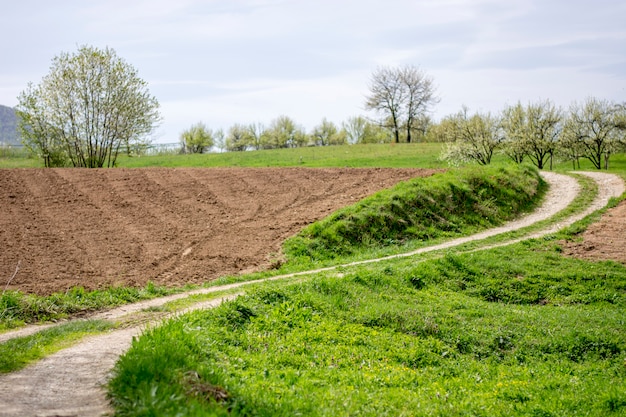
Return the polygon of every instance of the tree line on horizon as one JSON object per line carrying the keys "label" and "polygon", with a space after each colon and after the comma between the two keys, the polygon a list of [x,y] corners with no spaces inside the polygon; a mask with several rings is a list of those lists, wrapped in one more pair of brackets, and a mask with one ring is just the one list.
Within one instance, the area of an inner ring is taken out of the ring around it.
{"label": "tree line on horizon", "polygon": [[353,116],[339,126],[324,118],[309,134],[288,116],[281,116],[273,120],[267,128],[261,122],[248,125],[234,124],[226,133],[222,130],[213,131],[200,122],[180,134],[181,153],[201,153],[216,149],[227,152],[311,146],[321,146],[355,144],[427,142],[439,142],[447,144],[441,158],[453,164],[473,162],[483,165],[489,164],[494,154],[501,152],[517,164],[528,160],[540,169],[551,168],[555,157],[572,162],[574,167],[580,166],[580,159],[588,159],[596,169],[608,169],[610,156],[615,153],[626,151],[626,105],[589,96],[583,103],[573,102],[566,111],[549,100],[517,104],[505,107],[499,114],[472,112],[465,106],[458,113],[447,116],[434,123],[425,113],[419,117],[410,129],[404,124],[398,129],[389,128],[389,123],[373,120],[363,116]]}
{"label": "tree line on horizon", "polygon": [[[288,116],[279,116],[266,126],[260,123],[232,125],[227,131],[210,129],[200,121],[180,134],[181,153],[203,153],[216,148],[222,151],[238,151],[352,144],[428,141],[446,142],[446,150],[441,157],[453,163],[472,161],[485,165],[489,164],[495,152],[502,152],[518,163],[528,159],[540,169],[551,163],[555,155],[575,163],[582,158],[589,159],[595,167],[608,169],[611,154],[626,150],[626,104],[589,97],[582,104],[574,103],[565,111],[548,100],[505,107],[499,114],[471,113],[464,107],[457,113],[433,123],[429,115],[433,106],[439,102],[432,78],[415,66],[408,65],[399,67],[380,67],[372,73],[364,107],[375,115],[371,118],[360,116],[351,117],[339,126],[325,118],[308,133]],[[160,121],[159,104],[133,67],[117,56],[114,50],[82,46],[75,54],[63,53],[53,59],[50,73],[37,85],[30,83],[18,98],[17,112],[22,143],[32,153],[43,159],[46,167],[59,166],[93,167],[114,166],[119,153],[143,152],[152,142],[148,138]]]}

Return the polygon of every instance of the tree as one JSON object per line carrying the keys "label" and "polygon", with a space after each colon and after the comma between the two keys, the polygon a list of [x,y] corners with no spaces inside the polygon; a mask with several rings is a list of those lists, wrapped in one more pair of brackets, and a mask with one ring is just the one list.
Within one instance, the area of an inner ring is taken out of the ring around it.
{"label": "tree", "polygon": [[249,143],[251,142],[250,131],[248,127],[240,124],[235,124],[229,129],[228,134],[226,138],[226,150],[230,152],[233,151],[245,151],[248,147]]}
{"label": "tree", "polygon": [[311,135],[316,146],[340,145],[347,143],[347,134],[344,129],[339,130],[335,124],[324,118],[321,123],[314,128]]}
{"label": "tree", "polygon": [[271,122],[269,128],[264,131],[262,138],[263,148],[267,149],[284,148],[292,148],[306,145],[307,140],[306,136],[302,129],[290,118],[286,116],[280,116]]}
{"label": "tree", "polygon": [[486,165],[490,164],[494,151],[500,146],[503,139],[501,133],[498,118],[493,116],[490,113],[484,114],[477,113],[469,117],[467,108],[463,108],[463,110],[455,115],[449,117],[445,124],[450,130],[444,136],[455,139],[453,142],[449,142],[446,150],[441,157],[454,163],[474,161],[482,165]]}
{"label": "tree", "polygon": [[577,150],[575,155],[589,159],[596,169],[601,169],[604,163],[604,169],[608,169],[610,155],[618,150],[623,142],[624,128],[622,124],[624,115],[623,107],[611,102],[590,97],[583,104],[573,103],[570,108],[569,115],[565,123],[562,144]]}
{"label": "tree", "polygon": [[63,53],[53,59],[50,73],[36,86],[29,82],[27,89],[20,94],[17,110],[20,117],[20,129],[24,145],[32,152],[42,157],[47,167],[69,164],[79,167],[101,167],[114,165],[120,149],[146,145],[148,135],[153,131],[160,119],[158,101],[149,93],[146,82],[139,78],[135,69],[116,55],[115,51],[109,48],[103,50],[83,45],[75,54]]}
{"label": "tree", "polygon": [[548,100],[525,106],[518,102],[515,106],[508,107],[502,112],[501,125],[504,131],[506,147],[504,152],[517,162],[521,162],[524,156],[528,156],[534,165],[539,169],[543,169],[549,160],[551,169],[553,157],[557,147],[562,128],[562,111]]}
{"label": "tree", "polygon": [[341,124],[345,132],[346,130],[347,139],[348,143],[353,144],[362,143],[365,135],[366,124],[369,122],[362,116],[355,116],[349,118]]}
{"label": "tree", "polygon": [[356,116],[350,118],[342,123],[342,127],[346,134],[346,140],[351,144],[385,143],[391,141],[388,132],[380,126],[372,122],[361,116]]}
{"label": "tree", "polygon": [[180,136],[180,140],[182,147],[182,151],[185,153],[203,153],[211,148],[214,144],[214,140],[212,131],[206,127],[203,123],[199,122],[191,127],[190,129],[184,131]]}
{"label": "tree", "polygon": [[427,140],[433,142],[437,142],[448,143],[455,142],[457,138],[457,134],[456,130],[457,124],[456,118],[452,116],[449,116],[442,119],[439,123],[431,124],[428,130],[427,135]]}
{"label": "tree", "polygon": [[224,130],[220,128],[213,133],[214,143],[214,145],[218,148],[220,152],[223,152],[226,148],[226,142]]}
{"label": "tree", "polygon": [[262,147],[262,141],[263,133],[265,129],[262,123],[252,123],[248,125],[248,129],[250,137],[250,146],[255,150],[260,150]]}
{"label": "tree", "polygon": [[381,67],[373,73],[370,83],[370,93],[366,101],[366,109],[378,112],[386,121],[385,126],[391,130],[397,144],[400,140],[400,131],[404,130],[406,134],[406,141],[411,142],[413,133],[418,126],[420,119],[424,118],[432,105],[439,101],[435,94],[435,89],[432,79],[413,66],[406,66],[398,68]]}

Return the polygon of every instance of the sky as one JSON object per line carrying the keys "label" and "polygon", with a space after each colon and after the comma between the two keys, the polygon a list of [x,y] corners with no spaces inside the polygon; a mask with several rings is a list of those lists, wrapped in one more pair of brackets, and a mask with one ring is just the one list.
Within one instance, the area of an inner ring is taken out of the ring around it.
{"label": "sky", "polygon": [[499,113],[505,106],[548,99],[565,108],[590,96],[618,102],[626,102],[626,1],[614,0],[225,0],[24,0],[0,3],[0,105],[16,106],[19,93],[31,82],[37,85],[48,72],[53,58],[63,52],[76,52],[80,46],[109,47],[135,69],[159,102],[162,121],[152,138],[156,143],[177,143],[181,132],[199,121],[216,131],[237,124],[261,123],[267,126],[277,116],[287,115],[309,132],[325,118],[339,125],[352,116],[375,116],[364,109],[372,73],[380,67],[414,66],[433,79],[440,100],[430,111],[434,121],[467,107],[471,111]]}

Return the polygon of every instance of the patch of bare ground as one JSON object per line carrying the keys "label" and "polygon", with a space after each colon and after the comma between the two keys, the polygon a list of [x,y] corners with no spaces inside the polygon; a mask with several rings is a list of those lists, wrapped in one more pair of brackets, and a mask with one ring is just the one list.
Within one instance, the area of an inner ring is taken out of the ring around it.
{"label": "patch of bare ground", "polygon": [[285,238],[296,233],[306,225],[378,191],[410,178],[432,175],[436,170],[402,169],[213,168],[209,169],[177,168],[149,168],[145,169],[22,169],[0,170],[0,277],[11,277],[19,261],[19,272],[7,288],[43,296],[79,285],[89,290],[113,286],[144,286],[149,281],[170,287],[207,282],[220,276],[263,269],[270,264]]}
{"label": "patch of bare ground", "polygon": [[569,256],[590,260],[612,260],[626,265],[626,199],[615,207],[607,210],[602,216],[599,221],[589,226],[581,235],[579,240],[564,242],[563,247],[563,253]]}

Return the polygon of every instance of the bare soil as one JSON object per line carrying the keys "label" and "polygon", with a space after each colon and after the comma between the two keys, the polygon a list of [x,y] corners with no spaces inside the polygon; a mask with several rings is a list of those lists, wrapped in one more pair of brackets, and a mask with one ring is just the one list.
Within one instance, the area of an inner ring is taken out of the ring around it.
{"label": "bare soil", "polygon": [[564,252],[566,255],[589,260],[612,260],[626,265],[626,199],[615,207],[608,210],[604,213],[599,221],[589,226],[581,235],[579,240],[564,243]]}
{"label": "bare soil", "polygon": [[3,289],[19,263],[19,270],[7,288],[43,295],[79,286],[89,290],[112,286],[145,286],[149,280],[159,285],[174,286],[204,283],[220,276],[252,271],[268,267],[279,258],[281,242],[307,225],[342,207],[353,203],[375,192],[414,177],[432,175],[436,170],[403,169],[212,168],[149,168],[145,169],[0,169],[0,278]]}

